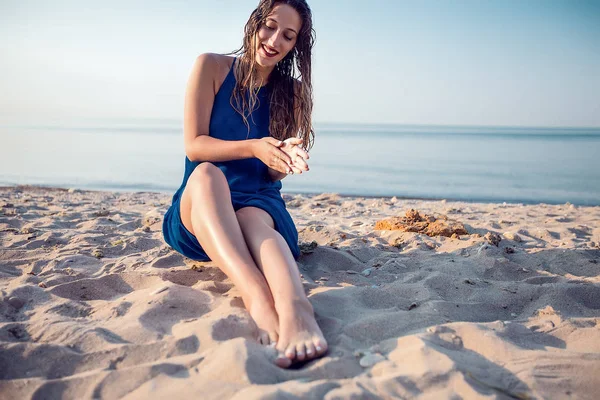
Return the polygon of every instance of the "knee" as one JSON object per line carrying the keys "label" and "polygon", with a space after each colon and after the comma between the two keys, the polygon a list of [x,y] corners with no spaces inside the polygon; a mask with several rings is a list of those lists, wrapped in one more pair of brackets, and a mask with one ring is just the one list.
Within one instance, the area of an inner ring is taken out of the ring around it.
{"label": "knee", "polygon": [[211,186],[211,184],[223,182],[227,182],[225,177],[222,171],[217,167],[213,164],[209,162],[203,162],[197,166],[189,177],[187,185],[189,186],[191,185],[196,188],[207,188]]}
{"label": "knee", "polygon": [[241,227],[250,226],[255,226],[261,224],[263,224],[273,228],[274,224],[272,218],[264,210],[254,207],[245,207],[236,211],[236,216]]}
{"label": "knee", "polygon": [[240,209],[235,212],[236,216],[240,222],[247,221],[253,219],[255,214],[251,208],[249,207],[245,207]]}

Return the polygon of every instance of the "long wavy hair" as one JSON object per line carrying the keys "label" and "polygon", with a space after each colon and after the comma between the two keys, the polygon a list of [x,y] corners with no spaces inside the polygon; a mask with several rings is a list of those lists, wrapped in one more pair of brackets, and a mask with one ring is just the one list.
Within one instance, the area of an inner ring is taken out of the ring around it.
{"label": "long wavy hair", "polygon": [[305,0],[262,0],[252,13],[245,27],[242,47],[230,53],[238,56],[235,71],[237,82],[230,101],[233,107],[241,115],[249,130],[248,116],[259,106],[258,93],[260,83],[256,71],[256,57],[257,33],[276,4],[286,4],[294,8],[301,17],[302,25],[294,48],[280,61],[276,65],[269,78],[269,85],[271,86],[269,131],[271,136],[279,140],[295,137],[302,138],[305,149],[310,149],[314,141],[314,131],[312,127],[313,92],[311,77],[311,57],[316,35],[312,25],[312,13]]}

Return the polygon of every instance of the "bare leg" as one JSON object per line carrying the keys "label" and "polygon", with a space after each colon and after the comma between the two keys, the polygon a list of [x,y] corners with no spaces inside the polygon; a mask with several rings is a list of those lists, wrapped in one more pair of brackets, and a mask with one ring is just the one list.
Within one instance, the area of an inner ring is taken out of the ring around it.
{"label": "bare leg", "polygon": [[287,367],[294,361],[301,361],[319,357],[327,351],[327,343],[315,319],[312,306],[308,300],[304,291],[297,265],[289,248],[283,237],[275,230],[273,221],[269,214],[263,210],[253,207],[239,209],[236,214],[249,249],[266,278],[272,293],[279,318],[279,339],[276,348],[286,356],[278,359],[277,364],[283,367]]}
{"label": "bare leg", "polygon": [[199,165],[191,175],[182,196],[180,210],[182,221],[188,230],[193,233],[207,254],[241,291],[244,304],[259,328],[259,341],[264,344],[277,342],[279,323],[272,296],[268,285],[253,259],[246,244],[232,205],[229,187],[225,177],[220,169],[210,163],[205,162]]}

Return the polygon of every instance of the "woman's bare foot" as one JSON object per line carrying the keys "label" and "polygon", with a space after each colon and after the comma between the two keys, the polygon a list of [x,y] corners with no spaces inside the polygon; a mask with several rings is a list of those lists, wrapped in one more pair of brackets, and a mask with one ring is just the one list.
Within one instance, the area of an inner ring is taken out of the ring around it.
{"label": "woman's bare foot", "polygon": [[276,347],[280,354],[275,363],[281,367],[286,368],[295,362],[310,360],[322,356],[327,350],[327,343],[314,317],[314,312],[311,304],[306,300],[296,301],[293,305],[282,307],[278,307],[279,319],[279,340]]}
{"label": "woman's bare foot", "polygon": [[247,309],[257,326],[259,331],[257,340],[262,344],[265,345],[275,344],[278,340],[279,322],[277,314],[272,303],[268,301],[253,301],[247,308]]}

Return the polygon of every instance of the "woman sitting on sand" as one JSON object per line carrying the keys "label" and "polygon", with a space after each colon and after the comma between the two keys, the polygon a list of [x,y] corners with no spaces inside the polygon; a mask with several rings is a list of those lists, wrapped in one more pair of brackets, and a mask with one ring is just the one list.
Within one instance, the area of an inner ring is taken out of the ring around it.
{"label": "woman sitting on sand", "polygon": [[[326,352],[327,344],[314,317],[313,309],[305,294],[295,259],[299,256],[298,233],[280,194],[281,180],[290,174],[308,171],[306,148],[311,147],[314,136],[311,124],[312,100],[311,67],[311,53],[314,41],[311,11],[305,0],[261,0],[246,24],[243,45],[236,53],[238,57],[215,54],[202,54],[196,59],[186,89],[184,117],[185,171],[182,185],[173,197],[172,205],[164,216],[163,231],[165,241],[184,256],[201,261],[213,260],[240,290],[246,307],[259,329],[259,342],[274,346],[279,352],[276,363],[283,367],[320,356]],[[299,71],[299,79],[295,79],[295,70]]]}

